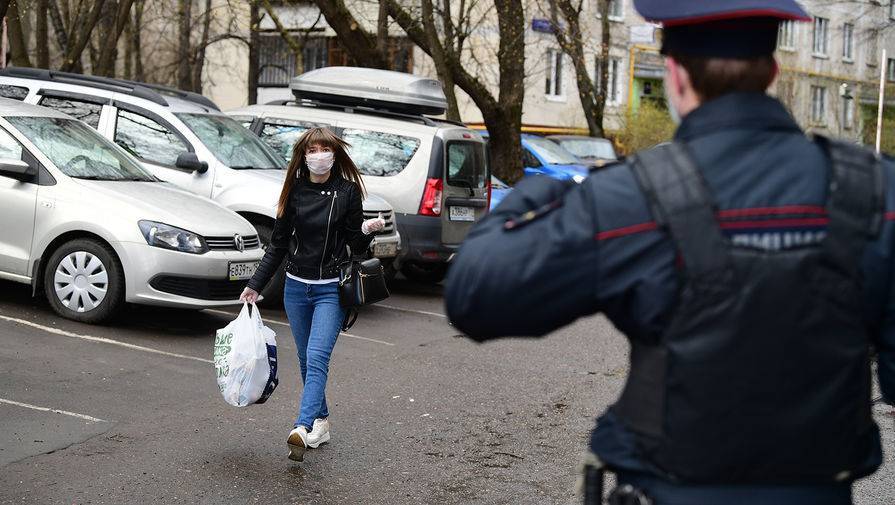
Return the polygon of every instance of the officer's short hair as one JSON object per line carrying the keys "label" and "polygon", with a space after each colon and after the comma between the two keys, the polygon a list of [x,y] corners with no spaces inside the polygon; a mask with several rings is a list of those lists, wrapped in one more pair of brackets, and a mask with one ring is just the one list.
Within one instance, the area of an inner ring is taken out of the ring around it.
{"label": "officer's short hair", "polygon": [[764,55],[756,57],[743,59],[691,56],[673,52],[669,52],[669,56],[686,69],[694,89],[703,102],[711,100],[727,93],[740,92],[755,92],[764,93],[772,83],[776,75],[775,62],[773,55]]}

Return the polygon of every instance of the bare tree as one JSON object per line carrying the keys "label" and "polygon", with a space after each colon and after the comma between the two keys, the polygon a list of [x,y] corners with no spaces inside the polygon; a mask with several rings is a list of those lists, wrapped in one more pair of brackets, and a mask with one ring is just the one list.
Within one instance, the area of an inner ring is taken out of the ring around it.
{"label": "bare tree", "polygon": [[202,73],[205,67],[206,51],[209,44],[211,21],[213,13],[212,10],[212,0],[206,0],[200,41],[193,66],[192,87],[193,91],[201,92],[202,88]]}
{"label": "bare tree", "polygon": [[314,23],[309,27],[301,30],[302,36],[298,38],[292,36],[292,32],[284,26],[269,0],[261,0],[262,5],[267,14],[274,23],[281,37],[289,47],[293,54],[296,72],[301,73],[304,68],[304,49],[307,44],[311,33],[315,30],[322,19],[323,15],[322,10],[318,15]]}
{"label": "bare tree", "polygon": [[69,24],[71,28],[69,35],[69,43],[66,49],[61,67],[62,71],[71,71],[76,68],[80,68],[81,57],[88,44],[94,29],[97,25],[101,14],[105,5],[106,0],[93,0],[92,7],[83,4],[90,2],[82,2],[75,13],[75,21]]}
{"label": "bare tree", "polygon": [[[313,0],[337,35],[341,44],[359,65],[374,68],[389,69],[388,53],[384,48],[380,49],[378,40],[386,35],[375,36],[364,29],[351,12],[345,5],[344,0]],[[386,29],[388,24],[384,24]]]}
{"label": "bare tree", "polygon": [[181,89],[188,90],[192,90],[191,57],[191,43],[190,38],[192,26],[191,18],[192,14],[192,0],[178,0],[178,10],[179,30],[177,58],[178,58],[177,87]]}
{"label": "bare tree", "polygon": [[[498,66],[498,92],[495,97],[488,85],[480,76],[469,71],[464,64],[462,53],[446,49],[440,38],[431,35],[432,23],[423,23],[395,0],[381,0],[387,3],[390,15],[404,30],[413,42],[429,55],[443,55],[443,64],[457,85],[467,93],[480,110],[489,133],[492,163],[495,174],[509,182],[516,182],[522,175],[521,128],[524,95],[525,27],[525,16],[521,0],[494,0],[494,13],[497,18],[499,40],[497,52]],[[425,25],[429,25],[428,33]]]}
{"label": "bare tree", "polygon": [[96,65],[93,69],[94,75],[115,76],[115,61],[117,58],[117,42],[120,38],[128,21],[133,3],[133,0],[119,0],[112,11],[114,17],[109,24],[106,31],[101,36],[105,42],[101,47],[98,60]]}
{"label": "bare tree", "polygon": [[22,24],[22,10],[21,0],[15,0],[9,5],[7,22],[8,24],[8,33],[10,48],[12,59],[12,63],[17,66],[31,67],[32,65],[28,53],[27,47],[27,42]]}
{"label": "bare tree", "polygon": [[145,81],[145,74],[143,66],[142,32],[144,5],[144,0],[136,0],[134,5],[133,20],[131,24],[131,37],[130,42],[132,49],[134,68],[132,78],[138,81]]}
{"label": "bare tree", "polygon": [[35,41],[36,47],[36,54],[37,66],[41,68],[49,68],[49,44],[48,21],[48,0],[37,0],[36,5]]}
{"label": "bare tree", "polygon": [[609,49],[611,41],[611,30],[609,20],[609,0],[596,0],[601,18],[601,47],[598,67],[599,73],[596,84],[588,69],[584,47],[585,36],[581,26],[581,16],[585,0],[549,0],[552,29],[560,49],[571,59],[575,71],[578,93],[590,135],[598,137],[604,137],[603,119],[607,96]]}

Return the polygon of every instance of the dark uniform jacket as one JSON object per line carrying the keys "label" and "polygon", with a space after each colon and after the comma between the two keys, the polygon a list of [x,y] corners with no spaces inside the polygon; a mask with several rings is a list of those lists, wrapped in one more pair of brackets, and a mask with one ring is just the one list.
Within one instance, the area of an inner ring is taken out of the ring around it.
{"label": "dark uniform jacket", "polygon": [[[661,333],[675,306],[680,285],[675,250],[668,236],[658,228],[629,166],[623,163],[595,172],[579,186],[538,176],[521,181],[496,210],[472,230],[451,267],[446,290],[447,312],[452,323],[478,341],[506,336],[541,336],[587,315],[602,312],[630,338]],[[704,104],[685,117],[674,138],[688,146],[718,207],[716,218],[732,244],[774,250],[810,246],[823,240],[829,220],[826,210],[831,164],[819,146],[807,138],[779,101],[762,94],[729,94]],[[878,375],[884,401],[895,402],[895,258],[895,165],[888,159],[883,166],[886,189],[885,219],[880,236],[865,249],[863,260],[865,294],[864,313],[878,353]],[[610,410],[599,419],[590,446],[610,467],[659,474],[638,456],[633,435]],[[873,452],[860,473],[871,473],[882,461],[878,434]],[[507,222],[521,223],[508,230]]]}
{"label": "dark uniform jacket", "polygon": [[302,179],[293,186],[284,216],[277,219],[272,234],[271,242],[256,273],[250,281],[248,287],[260,292],[270,280],[281,263],[286,257],[286,272],[307,280],[339,278],[339,267],[348,260],[348,251],[345,246],[350,246],[353,254],[359,254],[366,250],[373,239],[373,235],[364,235],[361,230],[363,219],[362,196],[357,184],[333,175],[324,183],[318,184]]}

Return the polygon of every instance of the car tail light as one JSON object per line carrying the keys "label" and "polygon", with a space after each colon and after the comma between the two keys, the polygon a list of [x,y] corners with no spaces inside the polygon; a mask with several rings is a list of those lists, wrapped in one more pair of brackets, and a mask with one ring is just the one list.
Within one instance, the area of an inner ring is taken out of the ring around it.
{"label": "car tail light", "polygon": [[492,192],[492,185],[490,180],[489,180],[486,185],[487,191],[487,209],[490,209],[491,204]]}
{"label": "car tail light", "polygon": [[427,181],[419,211],[419,215],[436,216],[441,216],[442,207],[443,181],[439,178],[430,178]]}

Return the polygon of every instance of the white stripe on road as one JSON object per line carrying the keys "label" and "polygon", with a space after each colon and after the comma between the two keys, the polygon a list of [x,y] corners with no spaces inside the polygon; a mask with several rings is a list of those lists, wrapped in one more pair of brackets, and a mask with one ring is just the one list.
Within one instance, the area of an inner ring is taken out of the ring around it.
{"label": "white stripe on road", "polygon": [[28,326],[53,334],[85,340],[93,342],[110,344],[141,351],[167,356],[214,364],[212,360],[186,355],[169,352],[119,341],[107,338],[78,334],[55,328],[42,325],[26,320],[0,315],[0,320],[3,320]]}
{"label": "white stripe on road", "polygon": [[57,413],[82,419],[92,422],[109,422],[104,420],[85,415],[67,411],[37,406],[0,398],[0,403],[3,403],[40,411]]}
{"label": "white stripe on road", "polygon": [[[340,335],[344,337],[362,340],[389,346],[394,346],[395,344],[389,342],[351,334],[345,332],[341,332]],[[206,312],[230,316],[233,317],[238,316],[238,314],[221,310],[211,309],[205,309]],[[266,318],[262,318],[263,321],[267,323],[279,325],[291,328],[289,323]]]}
{"label": "white stripe on road", "polygon": [[444,318],[448,317],[445,315],[440,313],[410,309],[378,303],[373,305],[373,307],[379,307],[392,310],[411,313],[423,315]]}

